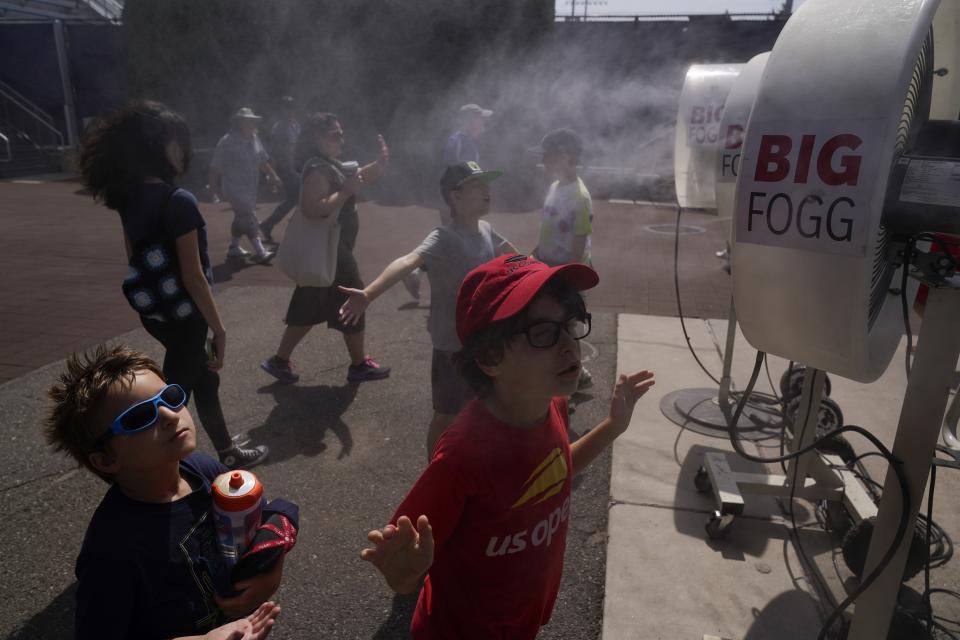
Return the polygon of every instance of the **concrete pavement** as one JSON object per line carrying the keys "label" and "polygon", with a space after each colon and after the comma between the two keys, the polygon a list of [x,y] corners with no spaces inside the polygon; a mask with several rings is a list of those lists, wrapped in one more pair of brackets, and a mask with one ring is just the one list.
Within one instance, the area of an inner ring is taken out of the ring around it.
{"label": "concrete pavement", "polygon": [[[629,431],[614,444],[610,496],[611,501],[603,632],[604,640],[701,639],[704,635],[746,640],[815,638],[825,617],[857,582],[839,554],[840,539],[821,528],[810,503],[798,499],[795,511],[803,550],[813,561],[815,570],[800,560],[784,501],[747,494],[745,514],[736,519],[727,539],[708,540],[703,527],[716,506],[712,494],[703,495],[694,488],[694,476],[707,451],[733,452],[725,432],[678,426],[664,416],[659,407],[663,396],[680,389],[712,386],[687,350],[677,319],[621,314],[618,332],[618,371],[650,368],[657,372],[657,386],[639,404]],[[903,366],[904,343],[885,375],[869,386],[832,376],[832,397],[841,406],[846,424],[864,425],[891,449],[906,383]],[[721,367],[717,346],[726,334],[726,320],[687,320],[693,346],[710,371],[719,378]],[[933,519],[954,537],[960,530],[960,514],[954,505],[960,474],[946,469],[938,474]],[[756,352],[737,331],[733,376],[737,388],[746,387]],[[957,590],[960,585],[960,567],[955,560],[931,571],[931,586]],[[734,471],[780,474],[779,466],[754,464],[732,454],[727,457]],[[954,597],[936,597],[933,602],[936,614],[956,621],[960,615],[960,603]],[[747,443],[747,450],[764,457],[777,456],[779,438]],[[922,574],[909,581],[901,593],[905,601],[914,601],[924,591]],[[882,483],[886,465],[877,457],[863,460],[871,476]],[[772,356],[768,361],[775,384],[788,363]],[[873,449],[864,439],[849,437],[858,454]],[[762,373],[755,389],[770,393],[766,376]],[[917,636],[898,633],[891,639],[914,640]]]}

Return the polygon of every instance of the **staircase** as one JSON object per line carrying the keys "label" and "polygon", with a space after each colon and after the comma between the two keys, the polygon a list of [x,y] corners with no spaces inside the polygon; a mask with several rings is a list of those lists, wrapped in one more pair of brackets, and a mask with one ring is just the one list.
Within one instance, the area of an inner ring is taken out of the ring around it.
{"label": "staircase", "polygon": [[60,156],[56,149],[46,150],[38,146],[25,134],[10,127],[4,120],[0,119],[0,178],[7,178],[56,172],[61,170]]}
{"label": "staircase", "polygon": [[120,23],[123,6],[123,2],[119,0],[24,0],[4,1],[0,0],[0,21],[6,20],[15,21],[44,19],[69,21],[100,22],[104,21],[116,23]]}
{"label": "staircase", "polygon": [[0,82],[0,177],[10,177],[61,171],[60,152],[64,145],[64,137],[56,127],[53,118],[7,84]]}

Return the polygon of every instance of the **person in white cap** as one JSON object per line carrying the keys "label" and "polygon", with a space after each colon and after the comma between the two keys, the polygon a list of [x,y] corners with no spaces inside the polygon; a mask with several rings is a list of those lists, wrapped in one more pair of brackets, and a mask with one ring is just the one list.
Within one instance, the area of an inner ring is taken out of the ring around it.
{"label": "person in white cap", "polygon": [[226,199],[234,210],[234,218],[231,228],[231,242],[227,252],[227,258],[242,258],[250,254],[240,246],[241,237],[247,236],[255,252],[253,260],[260,264],[267,264],[275,254],[263,246],[260,232],[259,221],[256,215],[256,203],[260,172],[264,173],[273,190],[280,190],[282,183],[270,163],[268,155],[257,134],[257,127],[262,118],[247,107],[243,107],[232,116],[231,130],[220,139],[214,153],[209,172],[209,185],[215,200]]}
{"label": "person in white cap", "polygon": [[478,139],[485,129],[485,122],[494,112],[471,103],[461,106],[458,112],[458,129],[451,134],[448,139],[443,151],[443,166],[450,166],[470,161],[480,163]]}

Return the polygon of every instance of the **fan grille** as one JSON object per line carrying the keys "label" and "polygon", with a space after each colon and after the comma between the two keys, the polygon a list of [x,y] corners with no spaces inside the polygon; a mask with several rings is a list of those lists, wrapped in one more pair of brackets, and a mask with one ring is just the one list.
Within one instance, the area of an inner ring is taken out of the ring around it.
{"label": "fan grille", "polygon": [[[912,147],[921,127],[929,118],[933,76],[933,34],[931,28],[928,32],[914,67],[898,126],[893,163],[895,165],[900,156]],[[888,254],[891,234],[881,222],[875,247],[871,283],[869,310],[868,329],[872,328],[887,298],[887,292],[897,268],[889,259]]]}

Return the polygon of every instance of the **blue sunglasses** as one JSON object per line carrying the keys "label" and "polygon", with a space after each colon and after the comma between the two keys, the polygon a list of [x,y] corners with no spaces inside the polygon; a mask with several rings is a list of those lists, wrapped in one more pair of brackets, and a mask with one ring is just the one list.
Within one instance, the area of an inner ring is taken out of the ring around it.
{"label": "blue sunglasses", "polygon": [[159,404],[173,410],[178,410],[187,403],[187,394],[182,387],[176,384],[171,384],[166,386],[156,395],[131,406],[118,415],[111,425],[110,430],[105,436],[116,435],[129,435],[149,428],[155,425],[159,417]]}

